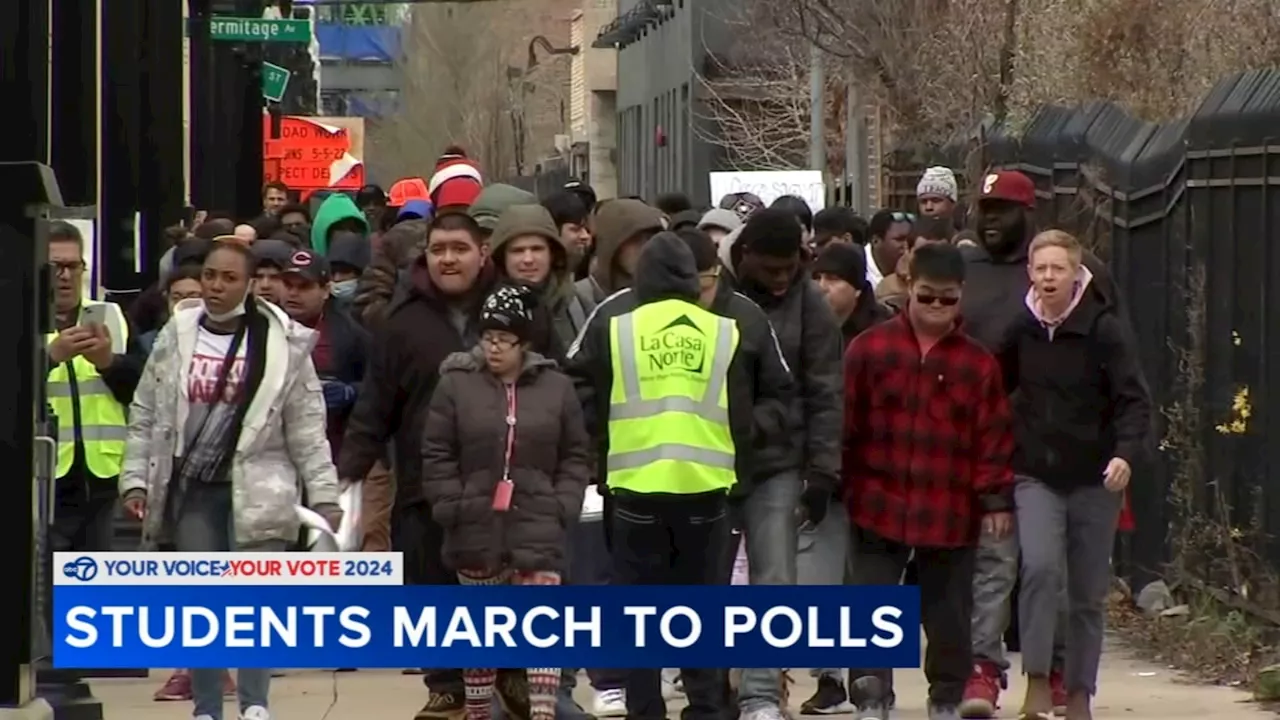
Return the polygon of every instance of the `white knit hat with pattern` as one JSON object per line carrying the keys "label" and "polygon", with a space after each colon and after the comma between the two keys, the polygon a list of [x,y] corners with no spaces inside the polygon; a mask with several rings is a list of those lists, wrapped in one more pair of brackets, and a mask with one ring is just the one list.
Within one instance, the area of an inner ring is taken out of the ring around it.
{"label": "white knit hat with pattern", "polygon": [[918,198],[930,196],[947,198],[953,202],[958,202],[958,188],[955,176],[951,169],[941,166],[935,166],[927,168],[917,186],[916,194]]}

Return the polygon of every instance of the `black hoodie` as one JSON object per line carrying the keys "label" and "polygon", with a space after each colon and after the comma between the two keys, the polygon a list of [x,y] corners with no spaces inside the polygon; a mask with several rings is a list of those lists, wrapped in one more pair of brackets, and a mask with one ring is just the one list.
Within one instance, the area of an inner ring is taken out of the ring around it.
{"label": "black hoodie", "polygon": [[[990,351],[998,353],[1001,344],[1025,312],[1024,299],[1030,285],[1027,269],[1028,249],[1033,235],[1029,232],[1022,242],[1006,253],[993,256],[985,247],[964,245],[960,248],[966,263],[966,274],[961,303],[961,312],[965,322],[965,331]],[[1127,320],[1127,315],[1107,266],[1090,253],[1085,253],[1084,264],[1093,274],[1093,286],[1105,301],[1114,307],[1122,320]]]}
{"label": "black hoodie", "polygon": [[[699,282],[694,259],[688,245],[676,234],[663,232],[653,237],[645,246],[638,259],[633,287],[615,293],[596,306],[568,354],[568,371],[578,390],[589,434],[596,438],[598,447],[597,470],[605,469],[608,450],[609,399],[612,387],[611,320],[633,311],[641,305],[675,298],[696,304],[699,293]],[[764,311],[739,295],[737,300],[716,301],[710,311],[738,322],[739,343],[729,369],[728,396],[730,425],[735,444],[739,483],[733,494],[748,493],[754,481],[766,479],[754,461],[757,448],[789,442],[793,430],[789,409],[795,388]]]}
{"label": "black hoodie", "polygon": [[761,452],[757,459],[764,466],[782,469],[798,468],[806,485],[823,485],[834,491],[838,486],[840,474],[843,382],[842,375],[843,339],[838,322],[819,288],[804,267],[798,271],[788,291],[782,296],[769,295],[736,275],[742,252],[739,242],[741,227],[720,244],[720,256],[726,279],[721,282],[721,293],[732,293],[735,288],[762,308],[776,331],[782,352],[796,380],[796,398],[791,409],[797,425],[792,437]]}
{"label": "black hoodie", "polygon": [[1112,457],[1121,457],[1134,467],[1148,456],[1148,445],[1152,435],[1151,400],[1132,333],[1106,296],[1090,282],[1075,308],[1051,334],[1024,304],[1004,343],[1000,358],[1014,414],[1017,446],[1013,461],[1015,473],[1035,478],[1061,491],[1103,484],[1103,471]]}

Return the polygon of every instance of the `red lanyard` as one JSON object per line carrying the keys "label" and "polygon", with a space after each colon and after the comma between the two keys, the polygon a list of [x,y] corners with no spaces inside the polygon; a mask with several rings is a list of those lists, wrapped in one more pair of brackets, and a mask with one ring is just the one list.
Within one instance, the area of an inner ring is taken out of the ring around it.
{"label": "red lanyard", "polygon": [[503,384],[506,392],[507,407],[506,420],[507,427],[503,474],[503,482],[510,482],[510,473],[515,441],[517,416],[517,400],[515,384]]}

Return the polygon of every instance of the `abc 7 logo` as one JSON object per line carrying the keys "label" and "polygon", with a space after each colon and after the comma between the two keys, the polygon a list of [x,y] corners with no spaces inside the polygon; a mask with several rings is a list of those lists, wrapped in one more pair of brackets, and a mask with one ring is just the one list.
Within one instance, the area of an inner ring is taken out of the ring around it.
{"label": "abc 7 logo", "polygon": [[71,579],[87,582],[93,580],[98,573],[98,563],[90,557],[80,557],[73,561],[68,563],[63,566],[63,572],[65,576]]}

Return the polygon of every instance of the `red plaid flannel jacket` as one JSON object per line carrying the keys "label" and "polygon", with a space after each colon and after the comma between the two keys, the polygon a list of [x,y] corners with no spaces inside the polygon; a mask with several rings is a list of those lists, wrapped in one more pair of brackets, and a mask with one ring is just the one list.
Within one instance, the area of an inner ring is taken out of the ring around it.
{"label": "red plaid flannel jacket", "polygon": [[853,523],[885,538],[914,547],[960,547],[975,543],[983,514],[1013,510],[1013,477],[1010,461],[1014,446],[1011,412],[996,359],[958,327],[922,356],[914,331],[904,313],[861,334],[848,347],[845,358],[845,413],[843,447],[843,493]]}

